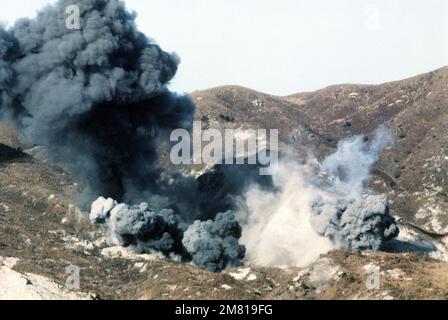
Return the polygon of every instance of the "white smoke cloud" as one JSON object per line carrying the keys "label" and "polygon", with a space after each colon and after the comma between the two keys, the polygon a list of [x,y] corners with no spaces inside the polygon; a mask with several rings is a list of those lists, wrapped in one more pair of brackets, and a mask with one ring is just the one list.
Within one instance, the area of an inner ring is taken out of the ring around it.
{"label": "white smoke cloud", "polygon": [[322,171],[334,178],[334,182],[332,185],[332,189],[344,194],[351,198],[359,198],[364,189],[365,185],[369,178],[372,167],[378,161],[380,154],[385,147],[393,143],[392,137],[389,131],[385,127],[381,127],[376,130],[374,139],[370,145],[364,143],[365,136],[359,135],[340,141],[336,152],[323,160],[321,167]]}
{"label": "white smoke cloud", "polygon": [[335,248],[329,239],[319,235],[310,224],[311,210],[310,205],[316,194],[317,189],[306,181],[306,167],[296,163],[282,161],[274,177],[275,186],[281,190],[277,193],[262,191],[257,187],[250,189],[246,195],[246,207],[240,211],[240,216],[247,216],[247,221],[243,226],[243,232],[241,242],[247,246],[246,259],[256,265],[277,267],[282,266],[302,266],[314,261],[321,254]]}
{"label": "white smoke cloud", "polygon": [[255,185],[246,193],[244,205],[240,208],[238,216],[243,223],[243,231],[241,242],[247,246],[247,260],[251,263],[264,266],[305,266],[323,254],[333,249],[363,250],[368,249],[378,250],[383,242],[397,236],[398,229],[393,218],[389,215],[387,201],[384,196],[362,196],[369,178],[370,171],[384,147],[392,142],[391,136],[385,128],[381,128],[376,131],[374,140],[368,145],[364,136],[357,136],[341,141],[336,152],[327,157],[320,163],[313,159],[302,165],[292,160],[282,160],[273,178],[276,192],[262,191]]}

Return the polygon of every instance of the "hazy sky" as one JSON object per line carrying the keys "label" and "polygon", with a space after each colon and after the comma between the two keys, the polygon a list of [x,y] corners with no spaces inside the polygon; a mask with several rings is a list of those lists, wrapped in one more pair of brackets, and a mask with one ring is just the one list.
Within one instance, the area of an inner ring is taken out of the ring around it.
{"label": "hazy sky", "polygon": [[[237,84],[273,94],[287,94],[318,89],[328,85],[340,83],[378,83],[400,79],[448,65],[448,1],[443,0],[131,0],[125,0],[129,8],[138,11],[138,24],[141,30],[154,39],[167,51],[176,51],[181,57],[182,63],[178,73],[171,86],[176,90],[187,92],[227,84]],[[52,0],[1,0],[0,20],[11,23],[18,17],[33,16],[36,10]]]}

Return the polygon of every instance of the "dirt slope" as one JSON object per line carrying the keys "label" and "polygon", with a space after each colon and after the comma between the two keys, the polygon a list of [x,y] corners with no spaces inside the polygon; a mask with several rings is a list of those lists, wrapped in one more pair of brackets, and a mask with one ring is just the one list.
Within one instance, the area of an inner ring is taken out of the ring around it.
{"label": "dirt slope", "polygon": [[374,188],[389,194],[389,198],[394,202],[392,207],[396,214],[441,235],[448,232],[448,66],[441,69],[405,80],[378,85],[336,85],[314,92],[298,94],[286,97],[273,96],[234,86],[220,87],[192,93],[198,108],[198,118],[212,123],[212,127],[231,128],[252,128],[279,129],[282,142],[296,150],[310,149],[320,156],[332,151],[340,139],[356,134],[364,134],[371,135],[375,129],[384,124],[393,134],[395,144],[383,154],[375,172]]}
{"label": "dirt slope", "polygon": [[[80,268],[80,297],[115,299],[328,299],[448,299],[448,264],[428,258],[406,253],[372,253],[356,254],[340,252],[331,252],[307,268],[268,269],[252,267],[230,270],[222,274],[212,274],[191,266],[168,261],[147,255],[137,256],[121,248],[109,248],[104,244],[103,231],[89,224],[86,214],[73,206],[77,185],[63,170],[36,158],[40,148],[22,145],[15,131],[3,125],[0,129],[0,257],[16,257],[14,265],[1,265],[0,284],[4,274],[24,275],[33,274],[55,281],[59,296],[73,297],[57,286],[64,286],[67,276],[66,267],[72,264]],[[379,124],[386,123],[393,133],[396,141],[394,146],[384,154],[377,168],[373,186],[379,190],[388,192],[396,215],[404,218],[403,226],[411,224],[426,230],[429,236],[437,238],[433,233],[447,233],[448,179],[448,67],[434,72],[402,81],[376,86],[344,85],[331,87],[312,93],[305,93],[287,97],[275,97],[239,87],[223,87],[192,93],[198,108],[197,117],[207,126],[222,128],[279,128],[282,143],[297,150],[311,148],[320,156],[332,151],[339,139],[357,133],[371,133]],[[372,288],[366,285],[373,270],[378,270],[379,285]],[[438,240],[447,241],[441,234]]]}

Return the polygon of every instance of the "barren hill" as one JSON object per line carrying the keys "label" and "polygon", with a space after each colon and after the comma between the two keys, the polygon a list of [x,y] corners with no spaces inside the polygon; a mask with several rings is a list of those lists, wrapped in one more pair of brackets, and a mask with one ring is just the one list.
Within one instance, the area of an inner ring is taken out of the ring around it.
{"label": "barren hill", "polygon": [[[448,298],[448,264],[412,253],[398,253],[370,252],[361,253],[331,252],[307,268],[266,269],[252,266],[229,270],[221,274],[210,273],[197,268],[147,255],[136,255],[123,248],[109,248],[105,245],[103,231],[88,222],[87,215],[73,205],[77,183],[62,170],[45,161],[38,147],[22,145],[14,129],[2,126],[0,130],[0,298],[13,296],[13,292],[25,292],[28,297],[57,298],[170,299],[180,298],[189,299],[225,298],[230,299],[317,299],[391,299]],[[359,85],[344,85],[334,86],[310,93],[303,93],[286,97],[277,97],[236,86],[222,87],[192,93],[198,109],[197,118],[202,120],[205,126],[222,128],[250,128],[279,129],[283,145],[301,152],[311,147],[319,157],[332,151],[341,138],[360,133],[369,134],[382,123],[391,129],[396,143],[384,153],[376,169],[372,185],[377,190],[387,192],[392,202],[393,214],[404,219],[400,226],[404,234],[417,234],[443,244],[446,240],[448,218],[448,67],[410,79],[375,86]],[[73,295],[63,287],[68,276],[65,269],[69,264],[80,267],[80,293]],[[380,269],[380,288],[370,289],[365,285],[372,268]]]}
{"label": "barren hill", "polygon": [[235,86],[220,87],[192,93],[198,108],[197,118],[223,128],[247,127],[271,129],[279,129],[281,141],[295,149],[307,149],[311,147],[317,155],[323,155],[333,150],[340,139],[357,134],[370,135],[379,126],[383,124],[393,133],[395,144],[384,153],[375,171],[378,180],[374,182],[374,188],[387,192],[394,203],[392,207],[397,215],[437,233],[444,234],[448,232],[448,66],[444,68],[408,79],[379,85],[336,85],[315,92],[301,93],[285,97],[274,96]]}

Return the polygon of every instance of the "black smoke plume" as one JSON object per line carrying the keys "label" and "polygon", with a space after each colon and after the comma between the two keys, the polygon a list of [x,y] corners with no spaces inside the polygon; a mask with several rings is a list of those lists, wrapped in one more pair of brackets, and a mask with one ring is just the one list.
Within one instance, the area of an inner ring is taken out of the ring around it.
{"label": "black smoke plume", "polygon": [[246,248],[238,243],[242,233],[242,228],[232,212],[229,211],[225,213],[219,213],[214,220],[210,220],[203,222],[197,221],[188,228],[185,232],[184,237],[182,242],[186,249],[192,257],[193,263],[209,271],[214,272],[220,271],[228,267],[236,267],[242,265],[242,260],[245,256]]}
{"label": "black smoke plume", "polygon": [[110,198],[106,199],[100,196],[92,205],[90,219],[92,223],[105,225],[107,230],[107,244],[112,245],[118,245],[132,248],[136,251],[142,253],[161,253],[170,258],[179,258],[183,261],[189,261],[211,272],[219,272],[228,267],[240,266],[245,255],[245,247],[238,243],[242,233],[242,228],[231,211],[217,214],[214,220],[196,221],[187,228],[185,232],[179,223],[179,217],[174,214],[172,210],[164,209],[159,212],[153,211],[148,203],[132,206],[121,204]]}
{"label": "black smoke plume", "polygon": [[389,205],[386,196],[382,195],[366,195],[368,196],[355,200],[349,200],[341,198],[336,200],[326,201],[321,198],[315,201],[312,206],[313,210],[311,217],[311,224],[320,235],[327,237],[337,244],[339,248],[356,251],[367,250],[380,250],[386,242],[397,237],[399,233],[399,229],[395,220],[389,213]]}
{"label": "black smoke plume", "polygon": [[[321,168],[334,178],[327,188],[303,178],[307,165],[294,171],[292,165],[284,169],[286,177],[262,179],[254,174],[253,168],[240,166],[233,167],[217,166],[198,179],[186,178],[179,174],[169,183],[157,165],[159,149],[165,135],[172,129],[191,128],[195,109],[190,98],[170,92],[167,86],[178,70],[179,58],[162,50],[156,43],[137,30],[133,13],[128,12],[122,0],[61,0],[41,11],[35,19],[21,19],[8,29],[0,28],[0,117],[14,122],[28,144],[46,146],[53,161],[67,169],[83,186],[82,204],[90,203],[99,196],[107,197],[94,202],[91,212],[91,222],[107,225],[108,244],[134,247],[138,252],[160,252],[167,256],[178,256],[211,271],[219,271],[229,266],[240,266],[245,255],[245,247],[238,243],[241,236],[245,241],[251,261],[268,265],[283,263],[298,266],[307,252],[312,252],[306,258],[313,259],[324,250],[334,247],[323,235],[334,241],[344,242],[342,247],[353,249],[377,249],[385,241],[397,235],[396,226],[388,211],[387,202],[377,198],[359,200],[372,167],[385,144],[378,138],[366,151],[360,136],[341,143],[337,152],[322,163]],[[66,25],[66,8],[73,5],[80,9],[80,30],[69,30]],[[239,210],[235,198],[247,193],[254,181],[258,187],[246,195],[247,212],[237,216],[245,225],[244,232],[231,210]],[[338,196],[322,199],[310,209],[314,195]],[[340,209],[334,198],[348,200]],[[135,207],[123,203],[138,203],[147,201]]]}
{"label": "black smoke plume", "polygon": [[[180,96],[167,90],[167,85],[176,73],[179,62],[177,55],[167,53],[137,29],[135,23],[135,14],[128,12],[122,0],[61,0],[41,11],[35,19],[21,19],[9,30],[0,29],[0,114],[16,122],[27,143],[47,146],[52,159],[65,167],[86,186],[84,202],[89,203],[100,194],[120,200],[132,200],[144,191],[151,192],[157,189],[157,179],[159,174],[154,165],[157,155],[158,139],[165,129],[191,127],[195,107],[187,96]],[[69,30],[66,26],[67,16],[65,10],[68,5],[76,5],[80,8],[81,30]]]}
{"label": "black smoke plume", "polygon": [[127,247],[132,246],[139,252],[151,253],[158,252],[168,255],[175,254],[185,256],[181,243],[183,236],[183,231],[178,227],[179,220],[172,210],[167,209],[163,209],[159,212],[153,211],[146,202],[135,206],[129,206],[125,204],[118,204],[114,199],[99,197],[92,205],[90,216],[91,222],[97,224],[107,224],[107,243],[110,245],[118,245]]}
{"label": "black smoke plume", "polygon": [[[204,203],[209,194],[201,191],[201,182],[178,175],[169,183],[158,167],[160,145],[171,129],[191,128],[196,108],[188,96],[181,96],[169,91],[167,86],[177,71],[179,59],[176,55],[165,52],[153,41],[136,29],[135,14],[128,12],[122,0],[59,0],[55,5],[46,7],[35,19],[22,19],[9,29],[0,29],[0,117],[15,122],[27,144],[47,146],[50,159],[67,169],[84,186],[80,205],[84,206],[100,196],[105,196],[92,204],[91,222],[107,225],[108,244],[130,246],[141,252],[160,252],[167,256],[177,255],[188,261],[193,260],[211,271],[219,271],[230,265],[236,265],[244,256],[244,249],[237,243],[242,230],[237,221],[228,214],[218,215],[217,220],[213,221],[218,211],[213,211]],[[203,225],[207,233],[198,235],[201,248],[187,246],[188,252],[182,243],[184,232],[197,216],[213,219]],[[80,11],[80,30],[69,30],[66,25],[66,7],[76,5]],[[216,209],[227,210],[231,205],[225,192],[214,198]],[[232,226],[228,234],[215,233],[218,226]],[[137,203],[143,200],[151,202],[130,207],[122,202]],[[219,197],[223,204],[219,206]]]}

